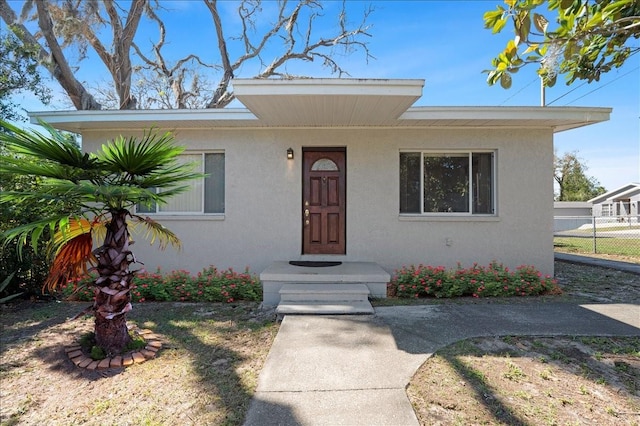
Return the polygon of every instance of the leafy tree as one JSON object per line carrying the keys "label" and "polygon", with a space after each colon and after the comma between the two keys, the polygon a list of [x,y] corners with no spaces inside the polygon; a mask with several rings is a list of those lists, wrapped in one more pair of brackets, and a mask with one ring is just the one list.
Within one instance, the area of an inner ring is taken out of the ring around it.
{"label": "leafy tree", "polygon": [[[324,19],[322,2],[318,0],[263,2],[259,0],[241,0],[236,2],[239,25],[234,21],[224,22],[220,13],[217,0],[201,0],[202,13],[210,15],[215,32],[214,40],[194,40],[196,44],[208,43],[217,55],[213,63],[208,63],[195,54],[189,53],[180,58],[167,58],[166,51],[167,29],[161,18],[162,1],[138,0],[125,1],[109,0],[49,0],[25,1],[19,17],[6,0],[0,0],[0,15],[25,45],[35,46],[37,57],[67,93],[76,110],[101,109],[103,105],[120,109],[132,109],[142,106],[181,108],[194,107],[223,108],[235,98],[230,83],[244,69],[259,69],[251,75],[257,78],[292,77],[286,70],[287,64],[296,61],[318,62],[340,75],[347,73],[336,60],[340,48],[346,55],[363,49],[367,60],[370,56],[364,38],[369,36],[366,20],[372,9],[366,9],[359,24],[352,25],[346,14],[346,3],[342,3],[334,30],[319,29],[318,21]],[[108,71],[115,94],[97,92],[76,78],[76,68],[91,49]],[[142,20],[148,20],[158,26],[158,40],[152,43],[137,34]],[[137,99],[134,94],[139,83],[143,89],[136,92],[145,99]],[[72,57],[79,57],[78,64],[71,64]]]}
{"label": "leafy tree", "polygon": [[554,178],[559,186],[559,193],[557,197],[557,201],[586,201],[606,192],[606,191],[594,177],[590,177],[586,175],[587,167],[582,162],[575,151],[570,153],[565,153],[562,157],[554,156]]}
{"label": "leafy tree", "polygon": [[498,5],[497,10],[485,12],[484,17],[485,27],[496,33],[501,32],[511,19],[516,36],[507,43],[506,48],[492,61],[493,69],[487,71],[489,85],[499,82],[503,88],[510,88],[512,81],[512,74],[528,64],[535,63],[540,65],[538,72],[546,86],[554,86],[558,74],[565,74],[567,86],[578,79],[590,82],[599,80],[602,74],[621,66],[631,55],[640,51],[640,47],[629,42],[640,37],[640,0],[505,0],[506,7]]}
{"label": "leafy tree", "polygon": [[23,43],[11,32],[7,32],[0,35],[0,71],[0,120],[11,121],[25,120],[18,111],[17,106],[11,101],[10,96],[22,91],[29,91],[35,94],[45,105],[50,99],[50,90],[44,83],[38,69],[38,63],[35,56],[35,49],[31,46]]}
{"label": "leafy tree", "polygon": [[[49,258],[45,252],[47,242],[52,235],[46,229],[36,247],[29,246],[22,248],[22,256],[18,256],[17,245],[16,241],[7,242],[0,247],[0,282],[4,281],[7,277],[12,276],[8,284],[0,294],[0,298],[19,293],[25,293],[30,297],[40,297],[40,291],[43,283],[47,277],[50,264]],[[52,201],[26,205],[9,203],[0,203],[0,234],[11,229],[36,221],[45,216],[55,214],[63,214],[70,215],[77,210],[75,204],[71,204],[67,201],[58,202]],[[38,192],[43,180],[37,176],[8,173],[0,173],[0,193],[13,191],[26,192]],[[28,158],[11,152],[4,144],[0,144],[0,158],[12,157],[19,161],[32,164],[40,161],[40,159]],[[70,142],[75,142],[71,134],[65,135]]]}
{"label": "leafy tree", "polygon": [[[128,221],[143,226],[154,239],[159,238],[161,249],[170,244],[179,248],[181,242],[172,232],[149,218],[140,216],[129,211],[137,204],[149,205],[163,202],[188,188],[185,184],[203,175],[191,171],[191,166],[182,164],[178,157],[184,149],[173,145],[171,134],[157,135],[149,132],[140,139],[119,137],[103,145],[97,154],[82,153],[78,146],[68,141],[61,133],[46,124],[49,135],[23,130],[4,122],[0,123],[8,132],[0,134],[0,140],[11,153],[40,160],[36,162],[26,162],[11,155],[4,155],[0,160],[0,172],[42,178],[42,184],[36,188],[1,192],[0,203],[27,206],[49,201],[74,203],[80,207],[78,214],[72,215],[52,211],[37,220],[5,232],[3,236],[6,242],[16,241],[19,250],[30,242],[34,250],[43,233],[48,229],[54,236],[50,250],[55,257],[44,287],[53,290],[86,273],[88,262],[99,275],[93,283],[95,299],[90,309],[94,312],[96,343],[109,355],[119,353],[130,340],[126,325],[126,313],[131,310],[131,287],[134,273],[129,266],[136,261],[130,247],[132,244]],[[93,238],[103,242],[97,249],[93,249]]]}

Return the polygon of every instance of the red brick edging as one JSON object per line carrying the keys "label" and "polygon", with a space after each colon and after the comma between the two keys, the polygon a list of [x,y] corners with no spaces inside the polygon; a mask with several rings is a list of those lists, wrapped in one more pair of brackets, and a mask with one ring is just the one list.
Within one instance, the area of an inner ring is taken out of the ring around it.
{"label": "red brick edging", "polygon": [[65,351],[70,360],[78,367],[90,370],[114,368],[127,367],[134,364],[138,364],[154,358],[159,350],[162,346],[159,336],[155,335],[151,330],[144,329],[134,331],[147,342],[144,349],[126,354],[113,357],[108,357],[101,360],[94,360],[84,354],[80,345],[76,344],[71,346],[65,347]]}

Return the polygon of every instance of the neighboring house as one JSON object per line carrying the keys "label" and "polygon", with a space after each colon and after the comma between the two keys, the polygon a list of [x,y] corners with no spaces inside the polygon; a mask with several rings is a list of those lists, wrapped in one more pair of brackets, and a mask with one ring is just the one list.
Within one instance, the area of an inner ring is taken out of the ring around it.
{"label": "neighboring house", "polygon": [[556,232],[569,230],[578,228],[581,226],[592,223],[592,204],[587,201],[556,201],[554,204],[554,231]]}
{"label": "neighboring house", "polygon": [[593,215],[597,217],[601,217],[605,218],[609,217],[619,222],[631,222],[638,223],[640,214],[640,183],[630,183],[593,198],[589,201],[593,206]]}
{"label": "neighboring house", "polygon": [[134,250],[147,269],[186,269],[194,273],[209,265],[262,271],[275,261],[304,260],[327,260],[375,262],[390,273],[404,264],[442,265],[452,268],[496,260],[512,268],[522,264],[532,264],[545,274],[553,274],[553,133],[609,120],[611,109],[567,107],[412,107],[422,94],[423,80],[311,79],[277,80],[242,79],[233,81],[234,94],[246,108],[194,110],[133,110],[40,112],[32,114],[60,129],[81,133],[84,150],[96,151],[103,142],[118,135],[140,135],[150,127],[174,132],[177,142],[187,147],[185,160],[198,162],[209,177],[195,184],[192,191],[178,196],[168,204],[140,211],[164,223],[182,239],[184,247],[181,253],[150,248],[139,235]]}

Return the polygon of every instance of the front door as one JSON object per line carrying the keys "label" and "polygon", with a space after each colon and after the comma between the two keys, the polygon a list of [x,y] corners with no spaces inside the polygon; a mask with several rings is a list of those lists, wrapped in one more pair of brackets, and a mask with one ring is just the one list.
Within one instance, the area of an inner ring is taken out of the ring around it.
{"label": "front door", "polygon": [[333,148],[324,150],[317,149],[303,149],[303,204],[302,209],[303,231],[303,254],[346,254],[346,149]]}

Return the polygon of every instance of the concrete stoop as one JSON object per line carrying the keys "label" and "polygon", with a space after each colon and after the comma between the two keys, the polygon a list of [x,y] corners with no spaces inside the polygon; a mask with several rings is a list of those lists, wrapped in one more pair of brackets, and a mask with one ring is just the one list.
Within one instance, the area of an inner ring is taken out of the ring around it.
{"label": "concrete stoop", "polygon": [[283,261],[273,263],[260,274],[260,278],[263,284],[263,302],[265,306],[277,306],[277,315],[294,314],[373,314],[374,310],[369,301],[369,297],[386,297],[386,285],[390,279],[390,275],[374,262],[344,262],[340,265],[325,267],[318,267],[296,266]]}
{"label": "concrete stoop", "polygon": [[285,284],[279,289],[280,301],[276,310],[277,315],[294,314],[311,314],[320,315],[343,314],[373,314],[374,310],[368,299],[370,293],[368,287],[363,284],[316,284]]}

